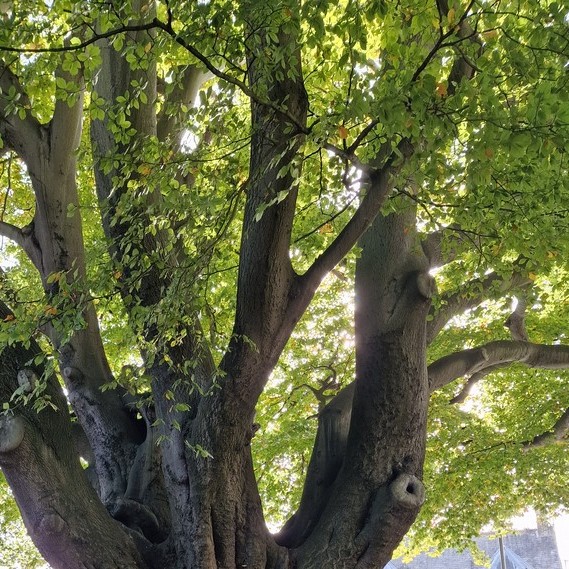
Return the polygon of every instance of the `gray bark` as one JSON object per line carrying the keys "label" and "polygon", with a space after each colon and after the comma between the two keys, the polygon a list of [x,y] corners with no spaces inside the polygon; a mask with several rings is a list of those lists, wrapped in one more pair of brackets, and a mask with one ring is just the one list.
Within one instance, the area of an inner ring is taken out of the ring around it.
{"label": "gray bark", "polygon": [[[49,406],[38,413],[29,406],[21,405],[0,416],[0,465],[18,503],[29,534],[44,557],[57,569],[84,569],[94,567],[105,569],[146,569],[146,564],[133,539],[108,513],[94,491],[79,463],[79,457],[71,440],[71,424],[66,401],[59,385],[53,376],[45,377],[45,369],[29,363],[42,352],[34,341],[27,349],[18,343],[4,349],[0,355],[0,400],[8,401],[24,377],[45,380],[45,387],[39,396],[48,397],[55,408]],[[0,303],[0,315],[2,319],[9,314],[7,307]]]}
{"label": "gray bark", "polygon": [[[76,150],[81,132],[82,114],[82,96],[71,106],[62,100],[56,103],[52,119],[46,126],[40,125],[28,114],[24,120],[11,115],[0,122],[8,147],[19,155],[28,168],[35,197],[34,221],[26,227],[14,230],[20,243],[38,270],[48,301],[56,303],[58,290],[57,281],[50,282],[49,277],[55,273],[65,274],[67,282],[77,286],[79,295],[85,280],[85,259],[82,229],[76,183]],[[102,499],[107,505],[124,492],[130,466],[140,434],[118,391],[101,392],[100,387],[113,380],[99,333],[98,321],[93,306],[87,303],[83,308],[84,327],[65,342],[56,328],[49,321],[44,329],[59,353],[61,371],[69,392],[69,397],[92,448]],[[8,67],[1,67],[2,89],[14,84],[27,97]],[[82,76],[71,77],[66,73],[58,70],[67,80],[76,82],[79,92],[82,87]],[[70,299],[68,309],[74,309],[74,300]],[[0,118],[2,110],[0,96]]]}
{"label": "gray bark", "polygon": [[496,341],[477,348],[455,352],[432,363],[429,367],[429,380],[431,390],[436,390],[461,377],[481,372],[492,366],[514,363],[521,363],[530,367],[537,367],[545,369],[564,369],[569,367],[569,346],[563,345],[552,345],[534,344],[529,342],[512,340],[513,341]]}
{"label": "gray bark", "polygon": [[409,221],[414,218],[413,211],[377,218],[362,240],[362,254],[356,269],[356,380],[354,386],[337,396],[323,414],[300,508],[279,538],[283,542],[297,547],[295,556],[300,566],[369,567],[382,566],[390,559],[393,549],[406,532],[420,509],[424,496],[421,478],[424,452],[428,390],[425,361],[426,339],[424,323],[434,289],[428,275],[426,258],[419,253],[415,233],[409,230]]}

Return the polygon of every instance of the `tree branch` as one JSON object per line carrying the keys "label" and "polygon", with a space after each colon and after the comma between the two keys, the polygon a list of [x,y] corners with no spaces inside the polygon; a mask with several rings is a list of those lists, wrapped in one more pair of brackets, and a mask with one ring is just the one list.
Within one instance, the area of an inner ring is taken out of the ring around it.
{"label": "tree branch", "polygon": [[158,117],[157,132],[159,140],[165,140],[167,136],[171,135],[179,123],[179,115],[171,112],[167,112],[168,105],[194,105],[196,101],[200,88],[203,84],[212,74],[195,65],[188,65],[184,69],[178,82],[170,94],[165,97],[165,102],[164,107]]}
{"label": "tree branch", "polygon": [[20,246],[37,269],[41,266],[41,251],[33,236],[33,223],[22,228],[6,222],[0,222],[0,234],[9,239],[10,239]]}
{"label": "tree branch", "polygon": [[484,369],[471,375],[466,382],[457,395],[451,399],[450,404],[456,404],[464,402],[471,393],[473,386],[483,379],[488,375],[497,370],[508,366],[510,363],[499,363],[495,365],[491,365]]}
{"label": "tree branch", "polygon": [[[355,388],[354,381],[338,393],[319,414],[319,425],[312,455],[307,474],[304,491],[299,509],[287,523],[277,537],[279,543],[289,546],[296,547],[306,539],[328,501],[331,487],[338,474],[344,458]],[[464,375],[472,374],[471,379],[477,381],[496,369],[515,363],[523,363],[528,366],[555,369],[569,368],[569,346],[549,346],[532,344],[525,342],[498,341],[477,349],[462,351],[440,359],[428,367],[431,392]],[[553,439],[559,441],[563,439],[569,430],[569,410],[567,410],[550,431],[525,444],[528,447],[544,445]],[[454,402],[462,401],[464,397]]]}
{"label": "tree branch", "polygon": [[55,53],[81,50],[102,39],[110,38],[123,33],[130,32],[151,31],[159,28],[166,33],[179,45],[195,57],[199,61],[215,76],[237,87],[251,99],[270,108],[284,116],[302,132],[306,134],[310,130],[292,114],[288,113],[285,108],[256,94],[246,83],[226,73],[217,67],[203,54],[194,46],[181,37],[172,27],[171,13],[169,14],[168,22],[164,22],[157,18],[144,24],[132,25],[125,25],[106,32],[93,34],[91,37],[76,44],[57,47],[43,48],[21,48],[10,46],[0,45],[0,52],[23,53]]}
{"label": "tree branch", "polygon": [[442,250],[448,240],[457,245],[465,240],[458,225],[451,225],[429,234],[424,238],[421,244],[423,250],[431,268],[441,267],[453,261],[456,257],[458,252],[456,247],[452,247],[447,251]]}
{"label": "tree branch", "polygon": [[[323,253],[315,260],[311,266],[299,279],[299,287],[304,293],[309,292],[313,294],[323,278],[329,272],[338,264],[351,249],[366,230],[372,223],[393,186],[395,176],[401,169],[406,159],[412,155],[414,148],[408,140],[404,139],[398,144],[397,153],[393,152],[381,168],[370,173],[368,190],[355,213],[339,234]],[[398,155],[404,156],[398,160]]]}
{"label": "tree branch", "polygon": [[534,344],[529,342],[504,340],[492,342],[478,348],[459,351],[439,359],[431,364],[428,368],[430,390],[432,391],[442,388],[458,378],[482,372],[490,367],[518,363],[534,368],[553,369],[564,369],[569,368],[569,345],[554,345]]}
{"label": "tree branch", "polygon": [[[234,331],[240,336],[245,336],[254,342],[270,369],[275,363],[290,333],[289,328],[280,336],[287,313],[291,288],[295,281],[289,250],[302,163],[299,151],[304,137],[291,131],[291,115],[304,133],[307,115],[308,99],[304,84],[297,27],[284,31],[280,22],[273,22],[279,27],[277,44],[268,38],[266,30],[266,14],[250,9],[248,24],[257,38],[257,46],[247,52],[250,85],[266,85],[270,104],[251,98],[251,120],[252,132],[246,200],[241,240],[241,252],[238,277],[236,317]],[[259,53],[278,48],[287,54],[283,77],[279,79],[263,63]],[[259,374],[255,382],[267,380]],[[256,389],[249,394],[258,394],[259,382]]]}
{"label": "tree branch", "polygon": [[[76,162],[75,151],[79,143],[82,115],[82,85],[80,76],[73,77],[59,68],[55,75],[72,83],[78,91],[77,100],[57,100],[51,121],[47,127],[40,126],[31,114],[30,102],[16,75],[2,63],[0,77],[0,114],[10,114],[0,119],[0,132],[8,135],[8,143],[26,164],[36,200],[33,222],[20,229],[3,222],[1,229],[21,245],[39,272],[45,293],[57,303],[58,283],[49,281],[49,275],[60,272],[66,274],[68,283],[82,287],[85,274],[85,255],[76,182]],[[81,311],[85,326],[67,337],[53,322],[48,322],[44,329],[58,352],[61,371],[69,393],[69,400],[81,421],[93,450],[102,498],[105,503],[112,502],[123,491],[122,484],[127,477],[140,435],[136,418],[125,409],[119,391],[102,392],[99,387],[112,381],[112,374],[105,356],[94,306],[81,303],[77,306],[69,305],[69,309]],[[27,112],[24,118],[12,109],[15,95],[19,95],[18,105]],[[74,206],[73,215],[68,215],[68,206]]]}
{"label": "tree branch", "polygon": [[[471,41],[479,45],[478,56],[482,54],[482,44],[475,30],[472,29],[467,20],[468,15],[476,0],[471,0],[458,22],[458,35],[460,39],[456,44],[456,50],[458,55],[454,62],[448,77],[448,94],[453,95],[458,85],[463,78],[470,79],[474,76],[475,68],[472,63],[461,51],[459,45],[464,41]],[[445,14],[448,15],[448,6]]]}
{"label": "tree branch", "polygon": [[[308,539],[313,540],[313,529],[328,506],[333,488],[337,483],[338,474],[343,463],[348,432],[350,428],[355,383],[343,390],[329,403],[319,417],[319,427],[299,509],[287,523],[278,537],[280,543],[302,548],[302,544]],[[393,184],[393,177],[399,170],[407,158],[413,154],[413,145],[405,138],[398,149],[403,158],[398,162],[392,153],[378,170],[366,171],[370,178],[368,191],[354,215],[336,239],[299,280],[300,295],[296,301],[302,305],[318,286],[321,280],[347,252],[373,221]],[[379,530],[392,523],[407,528],[423,502],[423,487],[414,475],[400,474],[395,480],[393,492],[402,498],[401,503],[409,504],[411,513],[407,519],[405,515],[393,516],[384,516],[385,498],[382,493],[387,490],[383,486],[377,494],[380,506],[377,513],[372,507],[373,515],[365,514],[371,518],[365,529],[370,533],[364,537],[372,543]],[[436,242],[432,241],[424,245],[424,256],[432,263],[435,257],[440,257],[440,235]],[[362,132],[348,152],[353,151],[373,129],[376,124],[373,120]],[[362,567],[367,562],[381,554],[371,548],[362,557]],[[428,64],[436,49],[425,60],[422,67],[417,72],[417,77]],[[400,481],[405,481],[405,492],[397,493]],[[326,547],[330,546],[332,535],[325,537]],[[423,287],[429,290],[425,297],[430,296],[430,287]],[[378,408],[369,412],[378,414]],[[367,532],[359,532],[362,537]]]}
{"label": "tree branch", "polygon": [[[519,340],[527,342],[528,338],[524,323],[526,303],[525,299],[520,299],[514,311],[506,321],[504,325],[510,329],[513,340]],[[498,369],[506,367],[511,364],[507,363],[499,363],[491,365],[480,371],[472,374],[468,379],[458,394],[449,401],[454,404],[463,402],[469,395],[474,385],[491,373]]]}
{"label": "tree branch", "polygon": [[[16,500],[29,534],[44,557],[54,568],[83,569],[85,557],[96,559],[99,567],[107,569],[126,566],[146,567],[145,563],[134,542],[123,526],[112,519],[90,485],[81,466],[72,440],[70,419],[66,400],[55,376],[47,376],[44,368],[30,364],[41,351],[33,341],[26,350],[20,343],[5,347],[0,354],[0,403],[12,402],[12,412],[0,414],[0,464]],[[25,389],[31,399],[28,403],[12,398],[18,384]],[[42,399],[48,402],[47,407],[38,412],[32,407],[32,401]],[[28,378],[43,378],[34,386],[24,384]],[[5,314],[8,309],[0,302],[0,314]]]}
{"label": "tree branch", "polygon": [[525,326],[525,317],[527,302],[525,297],[518,298],[518,299],[516,307],[504,324],[510,331],[513,340],[517,340],[528,341],[529,339]]}
{"label": "tree branch", "polygon": [[[42,137],[42,127],[36,119],[30,113],[31,105],[29,99],[18,78],[10,69],[4,61],[0,58],[0,134],[6,146],[11,149],[30,166],[38,157],[40,144]],[[20,116],[18,109],[23,109],[24,115]]]}
{"label": "tree branch", "polygon": [[[68,99],[57,98],[52,118],[49,124],[49,158],[55,168],[59,168],[66,172],[69,168],[70,160],[79,146],[82,129],[83,107],[83,97],[84,85],[82,71],[73,76],[68,72],[63,70],[60,66],[55,73],[56,80],[60,78],[66,81],[67,85],[74,85],[76,92],[67,96],[77,98],[71,105]],[[73,166],[71,175],[75,177],[75,170]]]}
{"label": "tree branch", "polygon": [[275,539],[281,545],[294,548],[302,544],[310,534],[320,517],[330,497],[331,489],[341,467],[344,459],[351,416],[355,382],[353,382],[338,393],[318,414],[318,427],[313,449],[307,471],[301,500],[298,510],[286,523]]}
{"label": "tree branch", "polygon": [[13,241],[17,244],[24,248],[25,248],[25,239],[22,230],[18,227],[9,223],[0,220],[0,235],[1,235]]}
{"label": "tree branch", "polygon": [[[300,286],[313,291],[322,279],[347,253],[367,228],[374,218],[392,187],[393,178],[414,151],[413,143],[405,137],[398,145],[396,153],[388,154],[383,165],[376,170],[370,170],[368,165],[364,171],[369,175],[370,182],[368,191],[357,211],[337,237],[323,254],[315,260],[313,264],[300,280]],[[441,28],[441,33],[435,44],[415,72],[410,82],[415,82],[430,63],[437,52],[444,45],[444,40],[452,35],[454,31],[443,32]],[[351,159],[355,150],[378,123],[375,118],[363,129],[354,142],[344,153],[347,159]],[[456,82],[462,77],[471,78],[473,74],[465,66],[453,67],[453,78]],[[465,21],[475,1],[471,0],[458,21],[459,29],[471,30]],[[379,151],[374,163],[385,152],[385,144]]]}
{"label": "tree branch", "polygon": [[74,44],[65,45],[57,47],[35,48],[23,48],[4,45],[0,45],[0,52],[6,52],[20,54],[47,53],[58,53],[80,51],[102,39],[113,37],[122,33],[130,32],[147,31],[154,29],[158,27],[155,20],[145,24],[131,25],[124,25],[105,32],[96,33],[87,39]]}
{"label": "tree branch", "polygon": [[528,450],[532,448],[547,446],[552,443],[559,443],[565,440],[569,432],[569,407],[555,423],[551,430],[536,436],[530,441],[525,442],[523,445],[524,450]]}
{"label": "tree branch", "polygon": [[491,273],[480,279],[475,279],[461,285],[462,290],[441,296],[439,300],[440,308],[432,313],[432,319],[427,322],[427,342],[430,344],[450,319],[478,305],[488,298],[491,291],[496,288],[503,294],[515,288],[527,286],[532,282],[523,272],[514,272],[508,280],[496,273]]}
{"label": "tree branch", "polygon": [[[156,102],[157,89],[156,62],[152,51],[148,52],[149,64],[147,69],[132,69],[124,54],[113,49],[102,39],[102,63],[95,89],[97,93],[111,108],[115,108],[128,91],[133,80],[145,85],[146,102],[129,108],[129,115],[134,131],[126,140],[117,141],[109,128],[109,116],[91,122],[91,138],[95,163],[94,170],[98,200],[103,214],[103,229],[109,241],[110,254],[121,273],[120,283],[126,311],[131,312],[142,306],[150,310],[160,302],[163,294],[173,286],[173,276],[185,254],[180,240],[174,240],[172,249],[170,230],[161,228],[154,235],[145,229],[153,223],[153,215],[161,210],[164,201],[159,188],[153,181],[141,180],[135,167],[144,161],[144,146],[157,135]],[[183,426],[193,418],[189,413],[176,411],[164,394],[175,392],[175,401],[195,409],[201,393],[207,392],[215,374],[213,358],[204,340],[198,317],[188,310],[183,317],[186,334],[180,336],[180,344],[174,346],[157,340],[160,332],[152,319],[139,321],[140,331],[148,345],[156,344],[156,351],[147,349],[147,373],[153,378],[153,388],[157,415],[164,426],[165,437],[169,429],[175,430],[173,425]],[[129,201],[129,192],[133,191],[129,184],[134,181],[144,188],[143,198],[135,202],[126,214],[117,207],[121,200]],[[116,164],[111,171],[104,171],[99,162],[113,156]],[[127,155],[128,168],[123,169],[119,163],[121,155]],[[176,458],[184,456],[183,440]],[[200,385],[198,389],[188,390],[189,383]],[[165,265],[161,268],[156,260],[160,255]],[[188,361],[193,363],[190,371],[184,366]],[[134,42],[141,38],[128,38]],[[141,272],[142,265],[148,267]]]}

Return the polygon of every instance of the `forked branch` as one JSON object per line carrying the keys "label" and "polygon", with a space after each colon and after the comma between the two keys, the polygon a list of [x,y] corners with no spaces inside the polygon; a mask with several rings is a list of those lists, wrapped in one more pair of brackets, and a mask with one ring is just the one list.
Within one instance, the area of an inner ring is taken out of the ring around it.
{"label": "forked branch", "polygon": [[451,319],[479,305],[491,295],[493,291],[503,294],[513,289],[526,287],[532,282],[523,271],[515,271],[508,279],[497,273],[491,273],[479,279],[474,279],[461,285],[460,290],[448,293],[440,297],[440,307],[432,312],[432,318],[427,324],[427,339],[428,343],[432,342],[437,335]]}
{"label": "forked branch", "polygon": [[555,369],[564,369],[569,368],[569,345],[550,345],[538,344],[522,341],[510,341],[505,340],[492,342],[477,348],[459,351],[439,359],[428,367],[430,390],[433,391],[441,388],[461,377],[474,375],[490,368],[500,365],[520,363],[532,368]]}

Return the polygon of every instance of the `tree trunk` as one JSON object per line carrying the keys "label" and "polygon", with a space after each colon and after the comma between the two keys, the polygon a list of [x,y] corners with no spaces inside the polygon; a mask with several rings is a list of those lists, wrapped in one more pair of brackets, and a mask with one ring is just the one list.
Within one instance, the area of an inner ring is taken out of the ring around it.
{"label": "tree trunk", "polygon": [[421,480],[426,434],[426,415],[428,400],[425,324],[433,288],[426,261],[418,246],[413,224],[414,211],[377,218],[362,240],[362,254],[356,269],[356,380],[354,386],[343,392],[331,402],[322,417],[299,511],[280,536],[280,541],[297,547],[295,554],[299,567],[322,567],[347,568],[381,567],[390,559],[394,549],[410,527],[425,497]]}
{"label": "tree trunk", "polygon": [[[51,375],[46,378],[44,367],[33,364],[34,358],[42,354],[40,348],[33,340],[28,348],[18,344],[4,348],[0,356],[0,399],[7,402],[18,387],[30,394],[45,381],[38,397],[49,400],[49,405],[38,413],[29,405],[16,406],[13,411],[0,415],[0,464],[21,511],[27,530],[41,553],[54,568],[77,569],[148,569],[131,535],[111,517],[96,494],[79,462],[79,456],[72,442],[71,424],[66,401],[56,379]],[[0,303],[0,319],[11,313]]]}

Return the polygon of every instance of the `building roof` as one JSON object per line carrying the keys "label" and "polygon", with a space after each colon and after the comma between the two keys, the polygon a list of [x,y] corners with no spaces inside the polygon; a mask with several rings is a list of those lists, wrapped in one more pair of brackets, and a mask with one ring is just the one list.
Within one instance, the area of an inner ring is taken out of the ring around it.
{"label": "building roof", "polygon": [[[523,530],[515,534],[504,536],[503,541],[505,547],[506,569],[562,569],[553,528],[549,526],[540,525],[537,529]],[[475,563],[468,551],[460,552],[453,549],[447,549],[440,556],[434,557],[427,554],[420,555],[407,564],[398,559],[392,560],[392,566],[388,565],[388,569],[488,569]],[[502,569],[501,565],[498,538],[482,537],[475,540],[476,545],[492,559],[491,569]]]}

